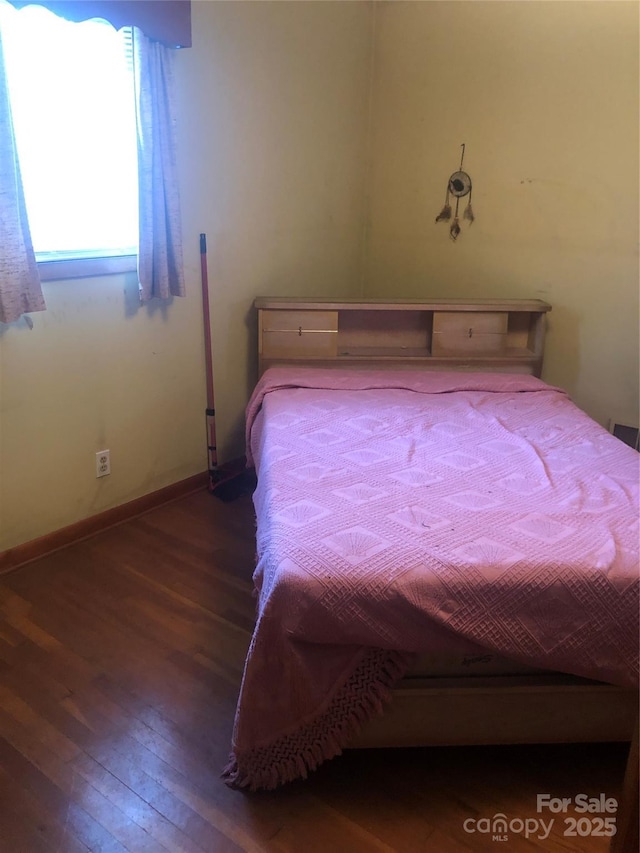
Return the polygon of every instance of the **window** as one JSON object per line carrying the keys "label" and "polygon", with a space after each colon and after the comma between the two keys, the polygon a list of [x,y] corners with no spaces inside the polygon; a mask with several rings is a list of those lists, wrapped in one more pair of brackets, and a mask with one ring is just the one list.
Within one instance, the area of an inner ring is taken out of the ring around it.
{"label": "window", "polygon": [[91,258],[119,258],[136,254],[138,221],[136,131],[131,28],[118,31],[104,21],[69,22],[38,6],[29,6],[19,12],[0,0],[0,19],[15,132],[31,232],[37,261],[66,261]]}

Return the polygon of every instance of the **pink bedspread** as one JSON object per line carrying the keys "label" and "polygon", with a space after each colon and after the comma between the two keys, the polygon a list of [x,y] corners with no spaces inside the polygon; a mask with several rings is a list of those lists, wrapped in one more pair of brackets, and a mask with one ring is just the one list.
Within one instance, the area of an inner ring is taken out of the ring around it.
{"label": "pink bedspread", "polygon": [[234,728],[232,761],[224,774],[228,784],[268,789],[301,776],[341,751],[363,722],[379,711],[388,690],[403,673],[413,653],[428,651],[438,631],[453,632],[499,654],[537,666],[622,685],[638,683],[638,456],[574,406],[565,393],[527,375],[272,368],[260,380],[247,409],[248,451],[257,468],[257,622],[246,663]]}

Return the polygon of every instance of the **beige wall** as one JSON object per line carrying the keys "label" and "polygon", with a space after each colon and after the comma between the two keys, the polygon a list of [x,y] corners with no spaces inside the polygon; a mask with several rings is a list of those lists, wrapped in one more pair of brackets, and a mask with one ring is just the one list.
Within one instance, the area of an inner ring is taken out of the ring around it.
{"label": "beige wall", "polygon": [[[22,321],[3,328],[0,340],[0,460],[1,528],[0,549],[26,541],[206,469],[202,452],[203,418],[201,412],[201,350],[195,333],[200,317],[195,299],[177,300],[165,309],[139,307],[135,275],[50,283],[44,287],[48,311],[33,315],[33,330]],[[99,479],[95,477],[95,452],[107,448],[111,451],[112,475]]]}
{"label": "beige wall", "polygon": [[[208,234],[219,440],[222,459],[241,454],[243,411],[255,373],[255,332],[251,307],[255,295],[539,296],[553,303],[545,378],[564,385],[595,418],[636,419],[638,378],[638,6],[631,2],[534,2],[209,2],[194,0],[193,47],[176,56],[180,111],[179,161],[182,189],[187,297],[164,308],[137,306],[135,276],[49,283],[45,288],[49,311],[33,315],[33,331],[22,322],[0,327],[0,551],[205,470],[204,377],[198,233]],[[447,177],[457,167],[461,142],[467,145],[465,165],[473,178],[476,221],[454,245],[434,219],[442,205]],[[113,475],[95,480],[95,451],[111,449]]]}
{"label": "beige wall", "polygon": [[256,378],[257,344],[253,299],[259,295],[349,295],[358,287],[362,244],[365,166],[362,154],[365,146],[371,42],[371,6],[361,2],[195,2],[192,49],[180,56],[180,89],[185,95],[180,113],[185,235],[191,235],[190,252],[197,253],[197,234],[207,233],[217,420],[222,458],[243,454],[244,408]]}
{"label": "beige wall", "polygon": [[[638,4],[630,2],[475,2],[397,2],[376,4],[370,202],[366,266],[367,295],[539,297],[552,303],[544,378],[567,388],[578,404],[603,423],[611,416],[638,422]],[[446,225],[433,223],[444,202],[447,178],[459,166],[461,143],[466,143],[464,167],[474,180],[473,201],[476,221],[452,244]]]}
{"label": "beige wall", "polygon": [[[361,155],[364,146],[371,34],[371,6],[358,3],[220,3],[195,1],[193,8],[193,48],[177,55],[177,78],[180,103],[179,165],[181,174],[187,296],[167,306],[138,307],[134,275],[45,284],[48,312],[34,315],[32,331],[22,322],[0,327],[0,551],[205,470],[205,401],[198,233],[208,234],[219,435],[222,459],[242,453],[242,415],[255,365],[255,335],[249,309],[256,294],[296,293],[302,294],[347,293],[357,286],[362,240],[364,170]],[[111,449],[112,475],[95,479],[95,451]]]}

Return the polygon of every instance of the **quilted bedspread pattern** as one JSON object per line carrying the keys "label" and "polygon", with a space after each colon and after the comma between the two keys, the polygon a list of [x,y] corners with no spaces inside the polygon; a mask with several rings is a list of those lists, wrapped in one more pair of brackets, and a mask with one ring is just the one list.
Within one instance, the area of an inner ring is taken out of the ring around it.
{"label": "quilted bedspread pattern", "polygon": [[528,375],[272,368],[260,379],[247,410],[248,454],[257,467],[257,566],[254,579],[258,595],[257,621],[247,659],[234,727],[232,759],[225,773],[228,784],[266,789],[302,776],[341,750],[363,722],[380,710],[388,690],[403,673],[412,653],[429,651],[438,631],[453,632],[507,658],[627,687],[638,683],[638,456],[578,409],[562,391]]}

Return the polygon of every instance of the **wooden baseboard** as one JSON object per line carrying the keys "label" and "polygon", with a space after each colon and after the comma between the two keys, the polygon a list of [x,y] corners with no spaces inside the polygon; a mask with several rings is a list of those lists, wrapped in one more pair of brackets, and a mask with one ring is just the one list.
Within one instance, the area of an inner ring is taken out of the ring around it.
{"label": "wooden baseboard", "polygon": [[0,553],[0,574],[86,538],[147,512],[161,505],[206,488],[208,484],[208,472],[203,472],[138,498],[95,515],[81,520],[71,525],[9,549]]}

